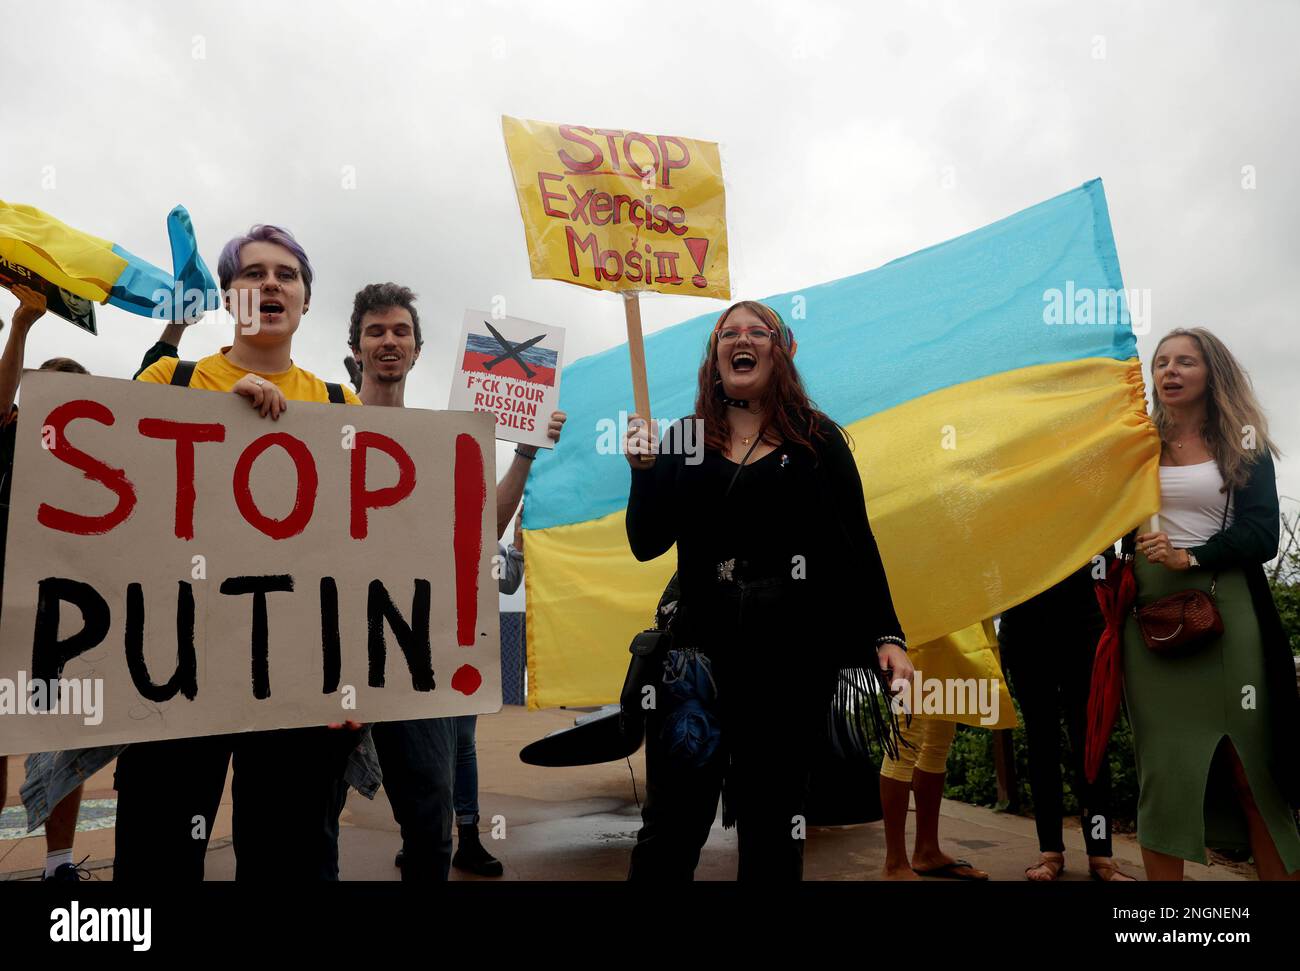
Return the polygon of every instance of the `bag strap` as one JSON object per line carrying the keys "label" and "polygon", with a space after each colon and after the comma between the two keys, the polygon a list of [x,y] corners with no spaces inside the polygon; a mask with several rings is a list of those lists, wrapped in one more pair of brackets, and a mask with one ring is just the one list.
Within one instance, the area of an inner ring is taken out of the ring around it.
{"label": "bag strap", "polygon": [[196,365],[194,361],[179,360],[169,383],[173,386],[184,387],[189,387],[191,382]]}
{"label": "bag strap", "polygon": [[[196,362],[182,360],[177,363],[170,382],[171,385],[181,387],[189,387],[196,367]],[[343,390],[340,384],[332,382],[324,382],[327,392],[328,402],[336,404],[344,404],[346,400]]]}
{"label": "bag strap", "polygon": [[723,497],[724,500],[728,497],[746,463],[756,448],[762,436],[761,432],[756,438],[754,442],[750,447],[735,470]]}

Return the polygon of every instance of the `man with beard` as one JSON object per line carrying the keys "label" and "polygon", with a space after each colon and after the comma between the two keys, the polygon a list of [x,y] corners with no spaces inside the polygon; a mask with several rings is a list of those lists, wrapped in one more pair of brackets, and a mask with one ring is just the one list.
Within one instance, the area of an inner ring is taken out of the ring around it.
{"label": "man with beard", "polygon": [[[481,876],[501,876],[503,865],[484,848],[478,834],[477,765],[474,740],[476,715],[445,718],[419,719],[375,724],[372,730],[387,793],[402,834],[403,848],[396,859],[404,881],[446,880],[451,866]],[[360,375],[359,398],[368,406],[404,407],[406,379],[419,357],[423,340],[413,291],[395,283],[370,284],[356,294],[349,332],[353,376]],[[524,484],[537,447],[521,445],[497,493],[498,539],[502,536],[522,497]],[[499,544],[498,554],[504,567],[499,583],[502,592],[513,593],[522,577],[522,557],[517,548],[509,552]],[[551,417],[548,433],[557,442],[566,416],[557,410]],[[456,817],[459,845],[453,860],[451,830],[452,816]]]}

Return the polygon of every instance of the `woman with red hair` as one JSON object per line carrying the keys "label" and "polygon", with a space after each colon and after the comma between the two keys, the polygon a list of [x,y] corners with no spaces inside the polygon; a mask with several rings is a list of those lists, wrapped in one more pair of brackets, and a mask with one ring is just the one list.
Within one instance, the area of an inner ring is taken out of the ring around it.
{"label": "woman with red hair", "polygon": [[626,453],[633,473],[625,524],[633,553],[641,561],[659,557],[676,543],[680,594],[672,628],[672,652],[647,721],[647,796],[630,872],[631,879],[691,879],[723,794],[723,826],[738,826],[739,879],[802,879],[805,798],[811,758],[825,737],[828,713],[861,744],[859,730],[868,725],[887,748],[896,738],[873,684],[911,678],[912,670],[878,550],[868,523],[862,486],[844,431],[809,401],[793,361],[797,343],[778,313],[763,304],[746,300],[725,310],[710,337],[700,372],[695,414],[670,426],[661,443],[641,415],[630,419]]}

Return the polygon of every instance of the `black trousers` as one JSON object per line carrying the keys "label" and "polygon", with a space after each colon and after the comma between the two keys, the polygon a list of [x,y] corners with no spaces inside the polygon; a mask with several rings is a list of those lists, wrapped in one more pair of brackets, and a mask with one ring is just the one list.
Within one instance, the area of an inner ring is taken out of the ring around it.
{"label": "black trousers", "polygon": [[[669,761],[652,720],[647,725],[646,754],[647,778],[646,793],[642,811],[643,824],[632,852],[629,881],[690,881],[717,815],[727,762],[723,756],[702,769],[683,768]],[[806,764],[769,764],[765,791],[745,800],[737,815],[738,855],[737,880],[802,881],[806,824],[802,818],[807,792],[808,769]]]}
{"label": "black trousers", "polygon": [[[1087,707],[1095,649],[1104,625],[1099,609],[1083,600],[1066,613],[1039,611],[1017,612],[1004,616],[999,639],[1006,673],[1023,717],[1028,750],[1029,781],[1034,803],[1037,834],[1042,852],[1064,852],[1062,829],[1063,793],[1061,726],[1063,718],[1069,742],[1068,760],[1072,788],[1080,805],[1080,819],[1088,855],[1111,856],[1111,781],[1108,761],[1103,760],[1095,783],[1088,783],[1084,770]],[[1080,595],[1093,596],[1085,586]]]}
{"label": "black trousers", "polygon": [[349,755],[359,739],[355,730],[308,728],[202,737],[131,744],[118,759],[114,780],[118,794],[114,881],[202,882],[205,855],[229,766],[233,760],[233,835],[237,880],[338,880],[338,797]]}
{"label": "black trousers", "polygon": [[813,678],[799,649],[808,639],[793,628],[791,600],[779,581],[721,584],[710,606],[712,633],[693,640],[719,647],[713,656],[722,716],[721,754],[705,768],[683,767],[668,756],[661,738],[662,708],[646,712],[646,796],[642,811],[643,824],[632,853],[629,880],[690,881],[714,821],[725,782],[727,804],[735,816],[738,839],[737,880],[801,881],[806,827],[804,813],[819,716],[824,719],[832,682],[826,677]]}

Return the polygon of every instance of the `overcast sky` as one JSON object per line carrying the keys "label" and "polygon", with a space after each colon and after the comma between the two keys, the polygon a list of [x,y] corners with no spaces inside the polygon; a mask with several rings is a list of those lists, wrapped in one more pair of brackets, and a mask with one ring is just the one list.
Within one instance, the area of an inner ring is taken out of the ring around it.
{"label": "overcast sky", "polygon": [[[288,225],[306,246],[318,274],[311,309],[295,341],[295,361],[327,378],[341,379],[350,297],[363,283],[393,279],[417,289],[427,344],[408,388],[409,405],[446,406],[452,349],[464,311],[504,296],[508,314],[566,326],[569,361],[626,339],[618,298],[531,277],[500,130],[500,115],[693,136],[722,143],[734,284],[739,297],[758,297],[849,275],[970,230],[1099,176],[1105,182],[1125,283],[1152,292],[1153,332],[1138,341],[1145,365],[1159,335],[1176,326],[1205,325],[1223,337],[1252,375],[1281,448],[1280,492],[1300,499],[1300,341],[1295,273],[1300,244],[1295,104],[1300,6],[1287,2],[1128,2],[704,3],[277,3],[65,3],[6,4],[0,66],[0,199],[33,204],[170,270],[164,217],[175,203],[187,205],[213,272],[221,243],[259,221]],[[129,376],[157,329],[153,322],[100,306],[98,339],[51,317],[32,332],[28,364],[59,354],[78,358],[96,374]],[[648,331],[723,305],[689,297],[643,298]],[[186,337],[183,354],[195,358],[229,342],[227,330],[203,324]],[[1242,188],[1244,166],[1254,166],[1255,189]],[[0,292],[0,315],[9,318],[15,301]]]}

